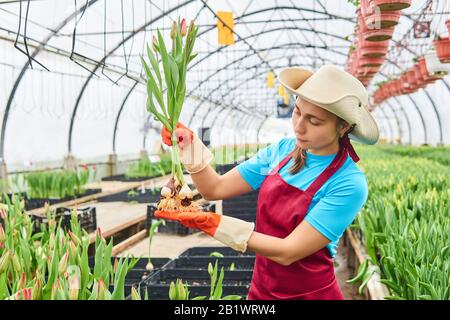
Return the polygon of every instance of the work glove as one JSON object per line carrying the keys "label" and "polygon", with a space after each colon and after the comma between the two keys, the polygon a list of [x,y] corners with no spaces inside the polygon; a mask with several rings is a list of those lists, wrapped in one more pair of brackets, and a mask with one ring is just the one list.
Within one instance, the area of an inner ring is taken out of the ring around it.
{"label": "work glove", "polygon": [[[177,144],[179,147],[180,162],[185,166],[187,172],[191,174],[199,172],[209,165],[213,158],[213,154],[211,152],[203,143],[194,132],[180,123],[178,123],[174,132],[174,133],[177,138]],[[163,126],[161,133],[162,140],[167,146],[172,146],[171,133]]]}
{"label": "work glove", "polygon": [[199,229],[222,243],[237,251],[245,252],[247,248],[247,243],[255,227],[254,223],[249,222],[232,217],[211,212],[170,212],[157,210],[154,215],[159,218],[176,221],[189,228]]}

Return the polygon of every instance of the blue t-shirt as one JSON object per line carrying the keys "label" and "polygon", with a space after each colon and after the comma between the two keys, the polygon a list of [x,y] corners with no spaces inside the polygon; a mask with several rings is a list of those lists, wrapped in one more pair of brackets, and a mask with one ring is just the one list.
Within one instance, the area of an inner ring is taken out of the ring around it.
{"label": "blue t-shirt", "polygon": [[[316,193],[312,200],[305,218],[314,228],[331,241],[327,246],[331,256],[335,257],[339,240],[346,229],[353,221],[366,202],[368,195],[368,185],[364,174],[349,155],[342,167],[332,176],[325,183]],[[260,150],[255,156],[237,166],[239,173],[254,190],[258,189],[270,171],[286,157],[295,148],[296,142],[295,138],[284,138],[278,142]],[[306,162],[303,168],[294,176],[289,171],[294,162],[292,158],[279,172],[282,179],[291,185],[303,190],[307,189],[312,182],[323,172],[332,161],[336,154],[321,156],[307,152]]]}

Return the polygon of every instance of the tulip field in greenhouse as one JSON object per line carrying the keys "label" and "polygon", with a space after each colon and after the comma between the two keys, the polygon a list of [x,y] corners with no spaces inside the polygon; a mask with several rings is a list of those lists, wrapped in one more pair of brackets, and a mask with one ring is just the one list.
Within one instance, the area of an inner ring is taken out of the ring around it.
{"label": "tulip field in greenhouse", "polygon": [[6,306],[17,308],[11,300],[92,300],[95,308],[112,311],[117,308],[100,306],[98,300],[122,300],[135,304],[127,311],[135,313],[140,304],[147,314],[165,313],[174,319],[258,316],[262,319],[285,319],[302,308],[292,303],[302,300],[352,300],[352,307],[343,305],[348,315],[367,301],[389,300],[393,304],[417,300],[450,301],[450,2],[441,0],[234,1],[178,0],[74,0],[0,0],[0,298]]}

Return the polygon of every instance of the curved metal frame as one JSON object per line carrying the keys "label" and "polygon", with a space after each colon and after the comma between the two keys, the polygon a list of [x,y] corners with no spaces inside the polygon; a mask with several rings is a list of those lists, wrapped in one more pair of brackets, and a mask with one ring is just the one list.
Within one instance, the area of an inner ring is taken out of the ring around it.
{"label": "curved metal frame", "polygon": [[[407,95],[407,96],[415,108],[418,114],[422,124],[424,136],[424,141],[426,144],[428,140],[428,136],[426,127],[424,119],[422,114],[416,102],[409,96],[411,95]],[[401,103],[398,98],[399,97],[394,97],[394,98],[398,105],[401,105]]]}
{"label": "curved metal frame", "polygon": [[400,119],[397,114],[395,110],[392,106],[391,104],[387,103],[386,104],[390,109],[394,116],[397,126],[400,142],[401,142],[403,134],[402,125],[401,127]]}
{"label": "curved metal frame", "polygon": [[[6,135],[6,128],[9,117],[10,110],[16,91],[28,68],[29,61],[27,61],[21,71],[15,82],[8,99],[2,124],[0,143],[0,158],[4,158],[5,153],[4,146]],[[321,11],[305,8],[293,6],[280,6],[276,7],[266,8],[248,13],[236,18],[237,22],[244,18],[264,12],[274,10],[287,10],[306,11],[325,15],[331,18],[340,19],[350,22],[354,22],[356,18],[347,18],[331,14],[325,11]],[[94,72],[106,59],[110,55],[123,45],[127,41],[143,30],[149,25],[175,10],[184,7],[195,0],[189,0],[173,8],[170,8],[159,16],[141,27],[135,30],[118,44],[118,45],[107,54],[103,58],[95,68]],[[60,23],[41,43],[32,54],[34,58],[45,46],[50,40],[55,35],[80,12],[87,6],[91,6],[99,0],[90,0],[87,4],[79,9],[78,11],[73,13]],[[85,90],[92,76],[90,75],[81,89],[72,114],[70,125],[68,147],[70,153],[72,149],[72,138],[73,126],[78,106]],[[439,123],[439,142],[443,145],[443,133],[442,122],[438,111],[435,102],[425,88],[424,90],[426,96],[431,103]],[[410,96],[409,98],[413,103],[421,118],[422,124],[424,128],[425,141],[427,142],[427,136],[425,122],[417,105]],[[338,35],[334,35],[316,30],[312,29],[301,29],[301,30],[314,32],[316,34],[323,34],[329,36],[340,38]],[[218,51],[212,52],[192,66],[191,68]],[[118,119],[116,117],[116,124],[113,136],[113,145],[115,145],[115,138]],[[198,35],[204,34],[216,28],[213,26]],[[300,30],[295,27],[290,28],[283,27],[278,29],[289,29]],[[252,34],[251,36],[245,38],[245,39],[262,34]],[[443,81],[447,88],[450,89],[445,80]],[[265,32],[276,31],[277,29],[273,29]],[[388,62],[395,65],[395,62],[389,61]],[[138,82],[133,85],[134,89]],[[130,89],[129,95],[133,89]],[[409,119],[406,118],[409,124]],[[346,41],[343,37],[342,40]]]}
{"label": "curved metal frame", "polygon": [[383,114],[385,120],[386,120],[390,134],[389,139],[390,137],[389,142],[392,141],[392,140],[394,136],[394,132],[388,116],[387,115],[383,107],[383,105],[382,104],[379,108],[379,109]]}
{"label": "curved metal frame", "polygon": [[[400,106],[399,108],[403,114],[403,115],[406,120],[408,131],[409,142],[408,144],[412,145],[412,133],[411,124],[406,112],[405,111],[402,105],[398,105]],[[396,110],[392,106],[389,101],[386,101],[387,104],[391,106],[393,110]]]}
{"label": "curved metal frame", "polygon": [[68,144],[68,151],[70,155],[72,148],[72,137],[74,121],[76,116],[77,111],[83,95],[95,72],[106,59],[117,50],[126,42],[137,34],[145,29],[149,25],[157,21],[162,18],[166,15],[185,6],[194,1],[195,0],[186,0],[186,1],[172,8],[170,8],[165,12],[159,15],[153,19],[147,22],[129,35],[123,39],[112,49],[102,58],[93,70],[93,72],[87,78],[81,89],[76,101],[72,114],[70,122]]}
{"label": "curved metal frame", "polygon": [[138,82],[137,80],[134,85],[133,85],[125,96],[122,102],[116,117],[114,129],[113,133],[112,146],[113,153],[117,152],[116,151],[116,137],[119,119],[121,115],[123,109],[129,97],[136,86],[137,86]]}
{"label": "curved metal frame", "polygon": [[[27,59],[18,76],[12,88],[6,105],[2,123],[1,133],[0,140],[0,159],[4,159],[4,148],[6,128],[12,103],[15,96],[16,91],[28,68],[31,59]],[[35,58],[38,54],[52,38],[56,34],[62,29],[80,13],[93,4],[99,0],[90,0],[77,11],[74,12],[66,18],[54,29],[51,32],[40,44],[34,51],[31,55],[32,58]]]}

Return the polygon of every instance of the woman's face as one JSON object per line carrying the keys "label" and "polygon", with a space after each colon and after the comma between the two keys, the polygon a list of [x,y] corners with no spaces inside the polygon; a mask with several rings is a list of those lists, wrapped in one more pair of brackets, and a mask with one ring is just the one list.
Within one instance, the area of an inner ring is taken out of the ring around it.
{"label": "woman's face", "polygon": [[312,149],[319,150],[338,142],[339,136],[345,132],[347,123],[343,121],[339,121],[338,117],[332,113],[326,110],[304,100],[297,98],[296,104],[293,112],[292,119],[293,128],[297,139],[297,145],[305,149]]}

